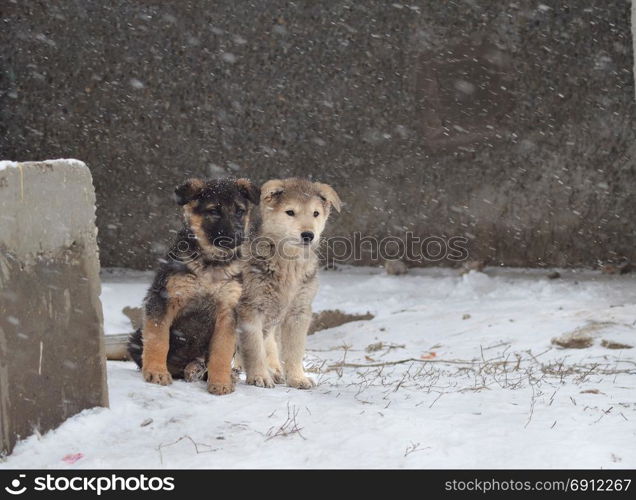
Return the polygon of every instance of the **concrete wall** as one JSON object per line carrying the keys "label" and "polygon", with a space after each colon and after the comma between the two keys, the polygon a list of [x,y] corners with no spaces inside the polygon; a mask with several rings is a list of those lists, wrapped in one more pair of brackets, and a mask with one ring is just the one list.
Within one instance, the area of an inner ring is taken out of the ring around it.
{"label": "concrete wall", "polygon": [[98,258],[95,221],[95,196],[89,169],[82,162],[61,160],[51,162],[8,164],[0,162],[0,454],[10,452],[17,439],[26,437],[36,430],[43,432],[53,428],[70,416],[86,408],[108,405],[103,337]]}
{"label": "concrete wall", "polygon": [[[631,10],[631,30],[633,46],[633,53],[636,53],[636,2],[632,1],[631,4],[632,5]],[[634,75],[636,79],[636,58],[634,58]],[[636,92],[636,87],[635,90]]]}
{"label": "concrete wall", "polygon": [[164,252],[168,232],[178,224],[178,212],[169,197],[175,184],[190,175],[246,175],[258,180],[291,175],[311,176],[335,185],[346,203],[344,213],[335,220],[333,233],[348,235],[356,231],[379,236],[414,231],[417,235],[467,236],[471,257],[509,265],[595,265],[598,259],[636,258],[634,93],[629,2],[607,0],[483,2],[296,1],[238,2],[231,0],[165,2],[160,0],[4,3],[0,9],[0,157],[15,159],[57,156],[81,157],[91,165],[98,196],[98,224],[103,266],[148,267]]}

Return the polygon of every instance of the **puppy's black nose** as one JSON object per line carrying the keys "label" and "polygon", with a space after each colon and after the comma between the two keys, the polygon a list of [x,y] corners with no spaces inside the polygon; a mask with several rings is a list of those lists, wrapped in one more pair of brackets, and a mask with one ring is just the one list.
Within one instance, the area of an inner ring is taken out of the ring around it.
{"label": "puppy's black nose", "polygon": [[314,233],[309,231],[305,231],[301,233],[301,238],[304,244],[305,243],[310,243],[314,238]]}

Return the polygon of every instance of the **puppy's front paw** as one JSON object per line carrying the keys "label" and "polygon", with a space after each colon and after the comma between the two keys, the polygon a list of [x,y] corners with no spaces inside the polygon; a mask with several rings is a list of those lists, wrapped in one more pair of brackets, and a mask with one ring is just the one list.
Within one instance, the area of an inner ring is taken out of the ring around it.
{"label": "puppy's front paw", "polygon": [[218,395],[226,395],[234,392],[235,387],[233,381],[229,382],[217,382],[209,381],[207,386],[208,390],[211,394]]}
{"label": "puppy's front paw", "polygon": [[288,386],[295,388],[304,390],[309,389],[315,386],[316,384],[313,379],[303,375],[304,376],[288,376],[286,381]]}
{"label": "puppy's front paw", "polygon": [[172,383],[172,376],[167,370],[157,369],[144,368],[142,370],[142,374],[146,382],[158,384],[163,386],[168,385]]}
{"label": "puppy's front paw", "polygon": [[252,385],[259,387],[269,388],[273,388],[275,385],[272,379],[269,375],[249,375],[246,380],[247,384]]}

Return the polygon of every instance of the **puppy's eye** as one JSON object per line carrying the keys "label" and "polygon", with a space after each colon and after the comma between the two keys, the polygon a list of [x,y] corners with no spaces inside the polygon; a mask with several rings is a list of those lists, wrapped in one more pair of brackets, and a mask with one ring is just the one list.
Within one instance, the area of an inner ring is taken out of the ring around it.
{"label": "puppy's eye", "polygon": [[288,215],[293,217],[295,214],[296,213],[292,210],[287,210],[285,213]]}
{"label": "puppy's eye", "polygon": [[314,217],[318,217],[319,216],[319,212],[318,211],[314,211],[313,214]]}
{"label": "puppy's eye", "polygon": [[241,208],[237,208],[236,213],[238,216],[242,216],[245,212],[245,210]]}
{"label": "puppy's eye", "polygon": [[221,215],[221,211],[218,207],[216,208],[212,208],[207,211],[208,213],[209,214],[215,216],[219,216]]}

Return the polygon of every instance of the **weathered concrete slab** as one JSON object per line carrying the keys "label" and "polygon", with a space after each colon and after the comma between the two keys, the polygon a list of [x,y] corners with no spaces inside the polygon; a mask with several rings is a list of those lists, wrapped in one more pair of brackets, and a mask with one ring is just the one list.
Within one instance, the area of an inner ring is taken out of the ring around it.
{"label": "weathered concrete slab", "polygon": [[0,162],[0,453],[10,453],[17,439],[24,438],[36,430],[42,432],[52,429],[68,417],[86,408],[108,405],[103,337],[103,320],[100,299],[99,267],[95,220],[95,197],[90,171],[83,163],[75,160],[18,163]]}

